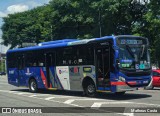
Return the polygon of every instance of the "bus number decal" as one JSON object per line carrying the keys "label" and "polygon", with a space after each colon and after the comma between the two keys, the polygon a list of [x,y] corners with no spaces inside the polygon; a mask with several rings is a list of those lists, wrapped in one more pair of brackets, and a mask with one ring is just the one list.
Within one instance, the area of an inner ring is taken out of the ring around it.
{"label": "bus number decal", "polygon": [[14,74],[14,70],[10,70],[9,73],[10,74]]}

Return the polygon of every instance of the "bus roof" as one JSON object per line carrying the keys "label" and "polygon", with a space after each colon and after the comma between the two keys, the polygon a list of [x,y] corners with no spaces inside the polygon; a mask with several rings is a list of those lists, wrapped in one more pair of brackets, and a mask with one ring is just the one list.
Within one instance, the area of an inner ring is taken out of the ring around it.
{"label": "bus roof", "polygon": [[[103,40],[108,39],[113,39],[117,37],[129,36],[132,37],[132,36],[133,35],[123,35],[121,36],[105,36],[100,38],[86,39],[81,40],[75,39],[66,39],[53,41],[45,42],[40,43],[36,46],[21,48],[11,49],[13,50],[8,50],[7,53],[16,52],[22,52],[26,51],[37,50],[49,48],[54,48],[63,47],[76,45],[87,44],[88,42],[95,41]],[[137,36],[133,36],[134,37],[139,37]]]}
{"label": "bus roof", "polygon": [[16,52],[22,52],[26,51],[37,50],[49,48],[54,48],[63,47],[75,45],[87,44],[88,42],[101,40],[106,39],[112,38],[113,40],[114,36],[106,36],[104,37],[99,38],[87,39],[80,40],[76,39],[66,39],[53,41],[45,42],[40,43],[36,46],[21,48],[11,49],[13,50],[8,50],[7,53]]}

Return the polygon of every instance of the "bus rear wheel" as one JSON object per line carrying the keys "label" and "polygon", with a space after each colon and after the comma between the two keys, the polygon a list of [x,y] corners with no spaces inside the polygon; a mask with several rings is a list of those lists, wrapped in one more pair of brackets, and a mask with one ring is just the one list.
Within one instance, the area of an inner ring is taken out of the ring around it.
{"label": "bus rear wheel", "polygon": [[94,83],[91,81],[90,81],[87,83],[86,84],[84,88],[84,92],[86,96],[91,97],[95,96],[96,92],[96,88]]}
{"label": "bus rear wheel", "polygon": [[29,91],[33,93],[36,93],[38,91],[38,87],[37,83],[35,79],[31,79],[29,82]]}

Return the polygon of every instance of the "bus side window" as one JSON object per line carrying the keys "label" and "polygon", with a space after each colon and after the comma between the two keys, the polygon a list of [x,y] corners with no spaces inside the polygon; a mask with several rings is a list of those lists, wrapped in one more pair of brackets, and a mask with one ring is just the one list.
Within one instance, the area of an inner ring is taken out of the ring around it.
{"label": "bus side window", "polygon": [[17,67],[17,58],[15,53],[9,53],[7,56],[7,60],[8,68],[13,68]]}
{"label": "bus side window", "polygon": [[92,65],[94,62],[94,53],[93,48],[85,46],[81,47],[79,47],[78,59],[82,62],[78,62],[81,64],[83,64]]}
{"label": "bus side window", "polygon": [[[66,63],[66,66],[67,65],[71,65],[73,61],[72,60],[74,56],[73,52],[73,48],[71,47],[67,48],[65,48],[63,52],[63,60],[67,62],[63,62],[63,61],[61,62]],[[64,63],[63,66],[64,65],[65,65]]]}
{"label": "bus side window", "polygon": [[25,62],[24,57],[25,59],[24,55],[20,55],[19,57],[17,54],[18,58],[17,61],[18,59],[18,69],[23,69],[25,66]]}
{"label": "bus side window", "polygon": [[73,54],[72,53],[72,47],[68,47],[70,48],[58,49],[57,52],[57,59],[56,57],[57,61],[57,65],[62,66],[71,65],[72,63]]}
{"label": "bus side window", "polygon": [[37,58],[36,53],[32,52],[28,52],[30,53],[27,53],[25,59],[26,63],[26,67],[30,67],[37,66]]}
{"label": "bus side window", "polygon": [[59,48],[61,49],[57,49],[56,52],[56,60],[57,58],[56,64],[57,66],[61,66],[64,65],[63,62],[64,59],[65,61],[65,57],[63,55],[63,49]]}
{"label": "bus side window", "polygon": [[43,51],[41,51],[36,54],[38,54],[37,61],[37,66],[42,67],[46,66],[45,65],[45,56]]}

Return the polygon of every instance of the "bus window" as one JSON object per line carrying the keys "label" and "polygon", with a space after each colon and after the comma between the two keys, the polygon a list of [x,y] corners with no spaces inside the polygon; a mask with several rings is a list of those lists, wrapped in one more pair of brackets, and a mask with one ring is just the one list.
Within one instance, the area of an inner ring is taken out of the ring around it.
{"label": "bus window", "polygon": [[37,54],[38,54],[37,61],[37,66],[42,67],[46,66],[45,65],[45,56],[43,51],[38,51]]}
{"label": "bus window", "polygon": [[61,49],[57,50],[57,56],[58,62],[57,60],[57,65],[61,66],[70,65],[77,65],[78,64],[77,49],[75,46],[74,50],[71,46],[70,48]]}
{"label": "bus window", "polygon": [[18,68],[19,70],[24,68],[25,66],[25,64],[24,57],[25,59],[24,55],[18,55],[18,60],[17,58],[18,62],[17,60],[18,66]]}
{"label": "bus window", "polygon": [[26,59],[25,57],[26,61],[26,67],[30,67],[37,66],[37,58],[36,53],[32,52],[30,52],[26,54]]}
{"label": "bus window", "polygon": [[15,53],[9,53],[7,56],[7,61],[8,59],[7,65],[8,63],[8,68],[13,68],[17,67],[17,58]]}
{"label": "bus window", "polygon": [[94,59],[93,55],[94,57],[94,53],[93,48],[84,46],[83,47],[79,47],[78,54],[78,58],[79,60],[78,59],[80,65],[81,64],[93,65]]}

